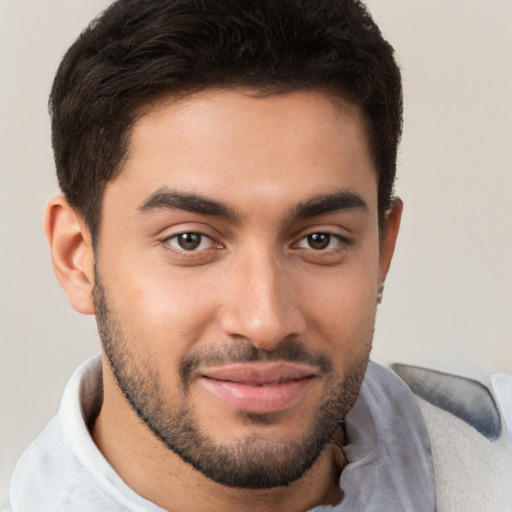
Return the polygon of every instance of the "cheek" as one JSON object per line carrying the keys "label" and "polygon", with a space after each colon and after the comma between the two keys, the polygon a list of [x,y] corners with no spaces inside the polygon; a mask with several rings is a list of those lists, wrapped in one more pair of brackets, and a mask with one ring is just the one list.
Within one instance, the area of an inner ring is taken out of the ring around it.
{"label": "cheek", "polygon": [[341,268],[327,279],[322,280],[322,285],[318,286],[321,280],[312,275],[308,277],[310,287],[316,284],[315,288],[310,288],[317,291],[304,295],[304,300],[308,305],[305,309],[308,319],[308,324],[321,338],[329,343],[329,348],[344,358],[350,358],[351,353],[355,356],[365,350],[371,339],[375,322],[378,274],[378,259],[366,261],[364,265]]}
{"label": "cheek", "polygon": [[141,264],[118,261],[110,275],[105,268],[102,272],[108,276],[105,281],[109,299],[124,323],[123,327],[134,342],[141,346],[149,353],[162,356],[166,359],[180,357],[188,351],[194,343],[203,338],[217,307],[212,285],[205,286],[201,277],[191,269],[177,272],[167,265],[158,263]]}
{"label": "cheek", "polygon": [[322,294],[318,294],[313,298],[310,310],[313,324],[313,318],[317,319],[317,324],[321,324],[324,331],[333,335],[346,333],[350,331],[364,331],[365,327],[372,326],[375,317],[376,303],[376,285],[372,283],[365,286],[358,281],[352,287],[349,280],[345,280],[338,285],[334,284]]}

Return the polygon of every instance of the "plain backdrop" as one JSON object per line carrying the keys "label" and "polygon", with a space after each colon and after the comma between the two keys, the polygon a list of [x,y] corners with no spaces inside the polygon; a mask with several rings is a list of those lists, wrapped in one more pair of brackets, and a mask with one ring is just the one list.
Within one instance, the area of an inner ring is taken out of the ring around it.
{"label": "plain backdrop", "polygon": [[[403,72],[405,96],[405,130],[399,158],[398,191],[405,203],[402,230],[378,319],[373,358],[384,363],[398,361],[431,366],[450,371],[472,366],[483,371],[512,371],[512,0],[369,0],[368,5],[385,36],[393,45]],[[42,213],[47,199],[58,191],[51,152],[46,99],[59,59],[88,21],[109,4],[108,0],[0,0],[0,416],[0,502],[5,495],[8,479],[18,456],[56,411],[65,382],[79,363],[99,350],[93,319],[74,313],[55,280],[42,231]]]}

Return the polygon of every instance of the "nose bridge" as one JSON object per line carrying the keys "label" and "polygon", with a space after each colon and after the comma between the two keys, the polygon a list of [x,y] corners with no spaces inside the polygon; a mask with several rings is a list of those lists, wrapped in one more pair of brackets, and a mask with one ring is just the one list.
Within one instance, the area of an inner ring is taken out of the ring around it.
{"label": "nose bridge", "polygon": [[230,296],[223,314],[223,329],[228,334],[244,337],[260,348],[270,349],[287,336],[302,334],[305,327],[305,323],[293,294],[293,285],[274,250],[269,247],[265,248],[261,247],[250,249],[239,255],[231,270],[229,278],[231,284],[228,292]]}

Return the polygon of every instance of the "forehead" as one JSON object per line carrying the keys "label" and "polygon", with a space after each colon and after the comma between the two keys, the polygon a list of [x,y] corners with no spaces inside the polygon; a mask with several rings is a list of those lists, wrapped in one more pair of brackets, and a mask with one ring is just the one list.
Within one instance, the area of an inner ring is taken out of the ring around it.
{"label": "forehead", "polygon": [[303,201],[309,197],[341,189],[356,190],[371,205],[377,196],[377,176],[370,154],[363,118],[357,107],[322,93],[304,91],[258,97],[250,91],[209,90],[177,100],[172,97],[151,106],[139,118],[132,130],[127,160],[119,177],[107,187],[106,196],[116,189],[135,202],[163,187],[209,196],[227,203],[236,202],[247,204],[262,197],[267,202],[278,201],[282,204]]}

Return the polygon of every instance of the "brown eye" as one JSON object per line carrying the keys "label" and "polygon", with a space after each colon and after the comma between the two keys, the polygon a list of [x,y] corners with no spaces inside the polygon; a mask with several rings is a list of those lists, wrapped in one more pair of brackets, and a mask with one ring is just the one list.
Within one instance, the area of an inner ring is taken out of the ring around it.
{"label": "brown eye", "polygon": [[321,250],[325,249],[330,246],[332,235],[325,233],[314,233],[306,237],[308,246],[315,250]]}
{"label": "brown eye", "polygon": [[195,232],[189,232],[178,234],[173,236],[168,239],[168,243],[176,249],[183,251],[189,251],[189,252],[198,250],[205,249],[211,246],[212,241],[209,237],[203,234]]}
{"label": "brown eye", "polygon": [[192,250],[196,249],[200,246],[201,240],[201,235],[197,233],[183,233],[185,234],[178,235],[177,239],[178,243],[182,249],[187,250]]}

